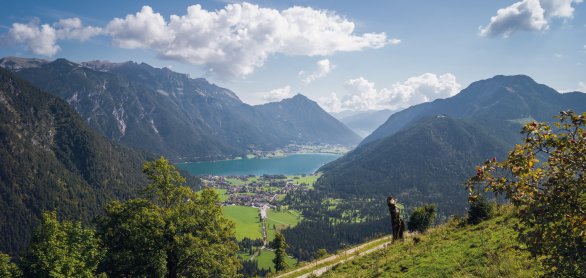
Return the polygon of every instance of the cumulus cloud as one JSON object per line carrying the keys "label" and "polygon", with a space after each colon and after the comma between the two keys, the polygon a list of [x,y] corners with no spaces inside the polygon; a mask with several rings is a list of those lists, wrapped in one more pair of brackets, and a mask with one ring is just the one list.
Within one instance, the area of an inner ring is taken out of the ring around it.
{"label": "cumulus cloud", "polygon": [[31,53],[48,56],[54,56],[60,49],[57,41],[66,39],[84,41],[101,33],[101,28],[87,26],[85,28],[79,18],[69,18],[67,19],[62,19],[52,25],[44,24],[40,25],[38,19],[32,21],[28,23],[13,23],[7,35],[8,39],[13,42],[23,44]]}
{"label": "cumulus cloud", "polygon": [[333,12],[297,6],[282,10],[263,8],[246,2],[239,4],[228,4],[222,9],[208,12],[199,5],[188,6],[186,15],[171,15],[168,20],[147,6],[135,14],[128,15],[124,18],[116,18],[107,25],[106,31],[112,38],[115,45],[126,48],[153,48],[162,58],[181,61],[202,66],[209,71],[225,76],[241,76],[249,74],[262,65],[271,54],[279,53],[288,55],[325,56],[338,52],[362,50],[368,48],[380,48],[392,42],[388,41],[385,33],[373,33],[355,34],[355,23]]}
{"label": "cumulus cloud", "polygon": [[319,60],[317,63],[317,70],[309,74],[304,74],[306,73],[302,71],[298,74],[303,77],[301,81],[308,84],[318,79],[323,78],[331,72],[331,70],[335,68],[335,65],[331,64],[331,62],[327,59],[322,59],[324,60]]}
{"label": "cumulus cloud", "polygon": [[504,8],[498,10],[496,15],[491,18],[488,25],[480,28],[480,36],[497,36],[510,37],[514,32],[521,31],[542,31],[548,29],[552,19],[557,18],[569,19],[573,17],[574,7],[571,5],[583,2],[581,0],[523,0]]}
{"label": "cumulus cloud", "polygon": [[438,75],[431,73],[426,73],[419,76],[410,77],[405,82],[398,82],[387,88],[377,89],[374,83],[362,77],[348,80],[345,84],[346,94],[341,97],[336,93],[332,93],[329,97],[319,98],[319,103],[327,110],[331,112],[338,112],[344,110],[351,110],[356,111],[390,109],[393,110],[406,108],[413,105],[434,100],[440,98],[446,98],[454,95],[460,91],[461,85],[456,81],[456,77],[449,73]]}
{"label": "cumulus cloud", "polygon": [[130,49],[141,48],[154,50],[160,58],[200,65],[209,72],[217,74],[221,77],[232,77],[249,75],[257,68],[262,66],[268,57],[274,54],[313,56],[327,56],[339,52],[346,52],[380,48],[390,44],[397,44],[401,40],[394,38],[389,40],[384,32],[356,34],[354,22],[331,11],[296,6],[282,10],[267,8],[245,2],[228,5],[221,9],[213,11],[204,10],[200,4],[187,7],[187,13],[183,15],[171,15],[167,18],[148,6],[135,13],[112,19],[103,29],[98,27],[84,27],[78,18],[63,19],[51,25],[47,24],[40,25],[38,20],[25,24],[15,22],[9,32],[9,41],[24,44],[30,52],[50,56],[56,54],[60,49],[58,42],[63,39],[78,40],[82,41],[99,34],[104,34],[110,36],[115,46]]}
{"label": "cumulus cloud", "polygon": [[287,86],[280,88],[274,89],[268,92],[262,93],[261,92],[262,98],[265,102],[272,102],[279,101],[283,99],[292,97],[291,88],[288,84]]}

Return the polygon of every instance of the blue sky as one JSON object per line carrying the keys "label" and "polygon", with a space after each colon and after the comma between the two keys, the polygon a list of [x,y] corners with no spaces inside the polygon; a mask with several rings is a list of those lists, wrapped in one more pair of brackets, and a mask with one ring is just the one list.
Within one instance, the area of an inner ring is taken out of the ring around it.
{"label": "blue sky", "polygon": [[196,77],[206,77],[212,82],[235,91],[245,102],[254,104],[278,100],[300,92],[317,101],[328,111],[380,109],[399,109],[422,102],[451,96],[474,81],[500,74],[525,74],[560,91],[578,90],[586,91],[586,6],[581,0],[403,1],[332,1],[325,1],[144,1],[11,1],[4,3],[0,13],[0,56],[17,56],[53,59],[62,57],[73,61],[104,60],[119,62],[130,60],[172,69]]}

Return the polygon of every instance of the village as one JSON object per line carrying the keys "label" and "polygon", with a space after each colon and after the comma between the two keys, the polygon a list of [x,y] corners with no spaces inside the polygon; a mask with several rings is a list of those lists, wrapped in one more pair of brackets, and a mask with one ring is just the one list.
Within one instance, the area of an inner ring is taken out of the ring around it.
{"label": "village", "polygon": [[206,187],[210,187],[216,189],[219,194],[224,206],[232,206],[236,205],[240,206],[259,207],[267,206],[276,208],[287,194],[298,191],[306,191],[313,188],[313,184],[319,175],[305,175],[293,176],[275,175],[249,176],[204,176],[200,177]]}

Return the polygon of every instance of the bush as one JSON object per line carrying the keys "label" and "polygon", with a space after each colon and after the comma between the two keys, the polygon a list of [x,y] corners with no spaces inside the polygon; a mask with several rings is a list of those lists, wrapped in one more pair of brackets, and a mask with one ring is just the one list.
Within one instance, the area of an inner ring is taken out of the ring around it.
{"label": "bush", "polygon": [[432,204],[428,204],[421,207],[416,208],[411,215],[408,222],[408,227],[409,231],[417,231],[423,233],[432,225],[435,220],[437,211],[437,206]]}
{"label": "bush", "polygon": [[474,200],[469,203],[470,206],[468,211],[468,215],[467,222],[470,224],[477,224],[483,221],[491,218],[492,212],[492,205],[485,197],[481,196]]}

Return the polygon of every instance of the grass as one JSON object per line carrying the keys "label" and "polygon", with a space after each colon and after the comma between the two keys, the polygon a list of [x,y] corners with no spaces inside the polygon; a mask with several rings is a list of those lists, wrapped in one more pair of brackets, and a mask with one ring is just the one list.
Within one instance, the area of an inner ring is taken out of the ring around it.
{"label": "grass", "polygon": [[[274,263],[271,261],[275,258],[275,254],[274,252],[269,250],[264,249],[260,251],[260,255],[257,257],[258,261],[258,268],[261,269],[271,269],[274,273]],[[297,263],[297,260],[291,257],[287,256],[285,260],[290,267],[294,267]]]}
{"label": "grass", "polygon": [[235,178],[226,178],[225,180],[233,186],[241,186],[247,184],[247,181],[245,181]]}
{"label": "grass", "polygon": [[509,207],[494,218],[476,225],[463,225],[460,221],[454,220],[446,224],[433,229],[422,235],[415,235],[420,241],[416,244],[411,237],[402,242],[397,242],[384,249],[336,266],[322,277],[480,277],[536,277],[543,273],[539,263],[530,257],[529,253],[521,248],[516,238],[516,233],[512,228],[518,221],[513,215]]}
{"label": "grass", "polygon": [[220,202],[224,202],[225,201],[229,198],[229,195],[225,193],[227,193],[227,189],[214,189],[219,196]]}
{"label": "grass", "polygon": [[224,206],[222,208],[224,216],[235,223],[235,231],[237,240],[241,240],[246,237],[253,239],[262,239],[262,232],[259,215],[259,210],[256,208],[244,206]]}
{"label": "grass", "polygon": [[274,227],[279,231],[288,227],[293,227],[297,225],[302,219],[300,215],[297,211],[289,210],[276,211],[269,208],[267,216],[267,236],[269,241],[272,241],[274,239],[275,231],[273,228]]}
{"label": "grass", "polygon": [[321,175],[321,173],[320,173],[316,175],[306,175],[305,177],[301,176],[287,176],[287,179],[292,181],[293,184],[300,184],[304,183],[308,185],[313,185]]}
{"label": "grass", "polygon": [[[348,259],[362,252],[370,249],[380,245],[384,243],[390,242],[390,237],[386,236],[388,237],[379,238],[363,244],[359,246],[357,251],[352,252],[348,252],[349,249],[353,248],[352,246],[345,250],[340,250],[331,256],[337,255],[340,256],[335,259],[325,262],[313,265],[312,265],[306,269],[287,274],[282,276],[282,278],[287,278],[298,277],[304,274],[307,274],[325,266],[332,265],[336,264],[340,262]],[[303,262],[296,267],[299,268],[312,264],[314,262]],[[295,269],[289,269],[283,272],[287,273]],[[322,258],[320,259],[326,259]]]}

